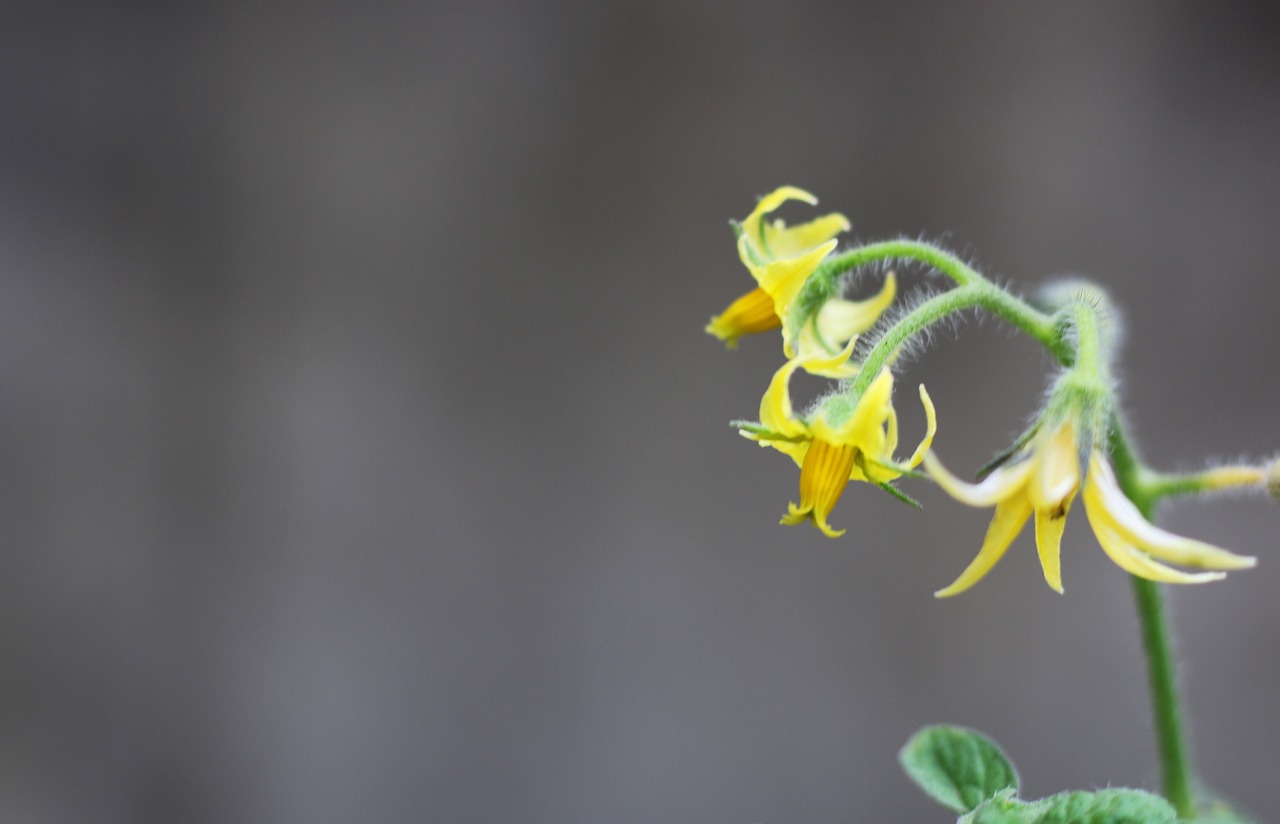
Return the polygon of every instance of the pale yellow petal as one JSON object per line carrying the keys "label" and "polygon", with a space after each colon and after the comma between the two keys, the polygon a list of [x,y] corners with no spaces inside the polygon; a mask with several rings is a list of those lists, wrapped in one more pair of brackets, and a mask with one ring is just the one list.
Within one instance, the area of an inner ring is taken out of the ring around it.
{"label": "pale yellow petal", "polygon": [[1097,517],[1109,531],[1114,531],[1119,538],[1155,558],[1193,568],[1232,570],[1250,568],[1256,565],[1256,558],[1236,554],[1215,546],[1168,532],[1147,521],[1119,487],[1111,468],[1096,450],[1090,457],[1089,475],[1085,491],[1086,506],[1091,505]]}
{"label": "pale yellow petal", "polygon": [[767,429],[791,437],[802,435],[807,432],[806,426],[795,417],[789,393],[789,380],[800,364],[798,359],[791,359],[776,371],[761,401],[759,413],[761,425]]}
{"label": "pale yellow petal", "polygon": [[837,213],[832,213],[789,228],[781,219],[763,226],[764,245],[768,255],[773,259],[783,259],[798,256],[834,238],[841,233],[849,230],[852,226],[844,215]]}
{"label": "pale yellow petal", "polygon": [[793,186],[782,186],[761,198],[751,213],[741,222],[742,236],[748,239],[754,248],[767,252],[764,246],[766,240],[763,219],[764,215],[773,212],[788,200],[798,200],[815,206],[818,201],[816,197],[808,192]]}
{"label": "pale yellow petal", "polygon": [[1036,445],[1035,454],[1036,470],[1028,485],[1028,493],[1034,508],[1039,511],[1056,509],[1066,500],[1074,496],[1079,486],[1080,478],[1079,458],[1074,426],[1069,418],[1047,438]]}
{"label": "pale yellow petal", "polygon": [[863,301],[852,301],[841,299],[833,299],[826,302],[819,311],[817,318],[817,334],[821,342],[828,346],[837,346],[850,336],[863,333],[873,326],[896,297],[896,276],[890,272],[879,294]]}
{"label": "pale yellow petal", "polygon": [[1024,497],[1023,490],[1035,462],[1025,460],[1017,464],[998,468],[978,484],[970,484],[960,480],[948,471],[932,451],[926,451],[923,457],[924,469],[949,495],[962,503],[976,507],[992,506],[1014,497]]}
{"label": "pale yellow petal", "polygon": [[1086,498],[1086,511],[1091,514],[1090,521],[1100,545],[1113,562],[1130,574],[1146,579],[1163,583],[1182,584],[1190,584],[1210,582],[1220,580],[1226,577],[1226,573],[1218,572],[1186,573],[1157,562],[1124,540],[1113,531],[1095,521]]}
{"label": "pale yellow petal", "polygon": [[785,322],[788,308],[808,278],[818,267],[826,256],[836,248],[837,242],[833,240],[795,258],[769,262],[762,266],[748,266],[760,287],[773,298],[776,312]]}
{"label": "pale yellow petal", "polygon": [[888,415],[886,423],[885,438],[881,455],[872,457],[881,457],[891,460],[893,455],[897,448],[899,432],[897,410],[890,406],[888,410]]}
{"label": "pale yellow petal", "polygon": [[992,569],[1005,553],[1022,528],[1032,511],[1024,496],[1019,496],[1011,500],[1000,503],[997,507],[980,551],[971,563],[951,585],[934,593],[937,598],[950,597],[961,593],[973,586]]}
{"label": "pale yellow petal", "polygon": [[1060,548],[1070,501],[1059,510],[1035,510],[1035,530],[1038,555],[1045,579],[1049,586],[1060,594],[1063,592],[1060,567]]}
{"label": "pale yellow petal", "polygon": [[926,388],[922,383],[919,387],[920,398],[926,415],[926,432],[922,440],[913,453],[907,465],[911,469],[919,465],[929,450],[937,430],[936,410]]}
{"label": "pale yellow petal", "polygon": [[841,429],[851,441],[872,442],[879,442],[882,437],[880,428],[889,415],[893,386],[893,375],[886,367],[875,377],[859,399],[849,419]]}
{"label": "pale yellow petal", "polygon": [[811,374],[840,379],[856,375],[860,370],[860,365],[850,360],[858,340],[855,336],[846,342],[843,350],[833,355],[820,348],[801,349],[797,354],[796,360],[800,362],[801,367]]}

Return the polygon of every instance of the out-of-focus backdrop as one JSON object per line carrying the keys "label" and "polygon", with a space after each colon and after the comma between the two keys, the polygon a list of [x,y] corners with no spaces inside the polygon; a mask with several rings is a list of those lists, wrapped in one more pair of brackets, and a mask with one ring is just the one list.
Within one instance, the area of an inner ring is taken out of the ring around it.
{"label": "out-of-focus backdrop", "polygon": [[[851,488],[832,517],[844,539],[776,525],[798,477],[787,459],[744,443],[726,422],[752,416],[781,354],[775,337],[749,339],[731,353],[701,331],[708,317],[750,286],[726,225],[777,184],[803,185],[852,218],[857,239],[920,235],[947,243],[1026,292],[1067,271],[1099,278],[1126,312],[1125,399],[1145,451],[1160,467],[1177,468],[1280,449],[1276,368],[1280,353],[1280,28],[1262,5],[1130,3],[384,2],[49,5],[5,14],[0,70],[0,820],[28,822],[922,822],[950,820],[900,775],[894,753],[920,724],[947,720],[989,731],[1019,762],[1027,793],[1157,783],[1139,643],[1126,576],[1108,563],[1077,512],[1064,543],[1065,597],[1044,586],[1028,535],[974,591],[945,603],[930,597],[970,560],[989,518],[915,482],[922,515],[863,485]],[[1280,507],[1258,496],[1181,505],[1164,513],[1170,527],[1260,557],[1258,569],[1173,596],[1202,776],[1268,821],[1280,816],[1274,785],[1280,718]],[[940,410],[939,453],[956,469],[975,468],[1014,435],[1044,390],[1047,362],[1026,339],[990,321],[965,327],[903,373],[899,402],[906,442],[923,426],[913,386],[926,382]]]}

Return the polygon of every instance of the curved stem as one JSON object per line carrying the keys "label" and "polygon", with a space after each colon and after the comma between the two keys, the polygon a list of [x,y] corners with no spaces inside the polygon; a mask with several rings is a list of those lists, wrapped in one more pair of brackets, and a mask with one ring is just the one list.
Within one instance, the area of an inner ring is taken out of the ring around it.
{"label": "curved stem", "polygon": [[1020,299],[983,279],[968,282],[926,300],[901,318],[885,332],[863,360],[861,371],[850,387],[851,394],[858,397],[910,339],[935,323],[956,312],[971,308],[982,308],[1012,324],[1043,344],[1062,362],[1069,364],[1075,353],[1058,333],[1054,318],[1039,311]]}
{"label": "curved stem", "polygon": [[[1154,724],[1161,766],[1162,790],[1181,818],[1192,818],[1195,812],[1192,772],[1187,736],[1179,699],[1174,652],[1161,584],[1133,576],[1131,580],[1146,654]],[[1147,519],[1152,520],[1160,496],[1142,482],[1143,469],[1118,422],[1113,423],[1110,439],[1112,460],[1121,489]]]}
{"label": "curved stem", "polygon": [[985,278],[961,260],[945,250],[928,243],[903,239],[867,244],[827,259],[819,269],[816,276],[825,277],[829,279],[872,262],[891,260],[913,260],[935,268],[960,286],[972,283],[986,282]]}

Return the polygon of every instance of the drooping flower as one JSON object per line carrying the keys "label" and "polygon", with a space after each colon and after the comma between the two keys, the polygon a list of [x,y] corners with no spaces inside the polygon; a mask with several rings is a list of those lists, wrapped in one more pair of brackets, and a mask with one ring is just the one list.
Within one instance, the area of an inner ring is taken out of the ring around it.
{"label": "drooping flower", "polygon": [[[813,354],[819,356],[807,361],[809,371],[820,369],[819,363],[830,360],[850,338],[870,328],[893,300],[897,283],[891,273],[879,293],[866,301],[851,301],[831,297],[797,330],[787,322],[789,309],[809,277],[837,246],[836,236],[851,226],[842,214],[832,213],[790,228],[780,219],[769,222],[764,217],[790,199],[816,204],[817,200],[811,193],[786,185],[763,197],[749,216],[739,225],[738,254],[759,286],[741,297],[709,322],[705,330],[733,347],[740,336],[783,327],[784,350],[788,357]],[[843,378],[850,374],[843,362],[821,373]]]}
{"label": "drooping flower", "polygon": [[[967,484],[951,474],[931,452],[924,457],[925,470],[943,489],[960,502],[977,507],[995,506],[995,512],[978,555],[952,584],[934,594],[938,597],[950,597],[971,588],[995,566],[1034,513],[1037,548],[1045,580],[1051,588],[1061,593],[1060,546],[1067,515],[1081,482],[1075,422],[1069,417],[1055,426],[1046,428],[1017,459],[995,470],[979,484]],[[1095,450],[1091,455],[1084,497],[1087,514],[1101,546],[1116,564],[1132,574],[1153,580],[1172,583],[1200,583],[1224,578],[1223,571],[1188,573],[1164,565],[1159,560],[1216,571],[1252,567],[1256,561],[1203,543],[1169,533],[1148,522],[1119,488],[1107,461]]]}
{"label": "drooping flower", "polygon": [[[892,405],[893,375],[888,369],[882,370],[853,405],[838,401],[822,405],[811,418],[800,417],[793,411],[788,382],[797,368],[830,369],[847,360],[855,344],[852,339],[841,353],[833,358],[811,353],[794,357],[776,372],[760,404],[760,429],[742,429],[741,435],[787,454],[801,467],[799,504],[791,503],[780,523],[793,525],[809,519],[828,537],[838,537],[845,532],[831,527],[827,519],[850,479],[883,485],[901,476],[903,468],[892,458],[898,442],[898,421]],[[922,384],[919,393],[927,415],[927,433],[904,468],[910,469],[918,465],[936,433],[936,416],[932,402]]]}

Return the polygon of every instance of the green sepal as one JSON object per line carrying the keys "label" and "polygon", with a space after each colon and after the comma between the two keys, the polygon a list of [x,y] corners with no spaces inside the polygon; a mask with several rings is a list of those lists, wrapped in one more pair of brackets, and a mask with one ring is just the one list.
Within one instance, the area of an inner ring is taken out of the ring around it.
{"label": "green sepal", "polygon": [[923,506],[920,502],[888,482],[878,481],[872,481],[876,486],[897,500],[910,506],[918,510],[923,510]]}
{"label": "green sepal", "polygon": [[1015,769],[996,744],[981,734],[964,728],[949,726],[930,726],[916,733],[899,753],[899,760],[909,777],[936,801],[958,813],[972,812],[984,802],[1002,793],[1005,800],[1017,791],[1018,781]]}
{"label": "green sepal", "polygon": [[747,432],[764,440],[773,441],[799,442],[809,439],[804,435],[788,436],[767,428],[756,422],[743,420],[732,420],[729,425],[741,432]]}
{"label": "green sepal", "polygon": [[996,469],[1001,467],[1019,453],[1023,451],[1041,428],[1039,420],[1038,422],[1022,433],[1013,443],[997,454],[990,460],[979,468],[975,474],[976,481],[980,482]]}

